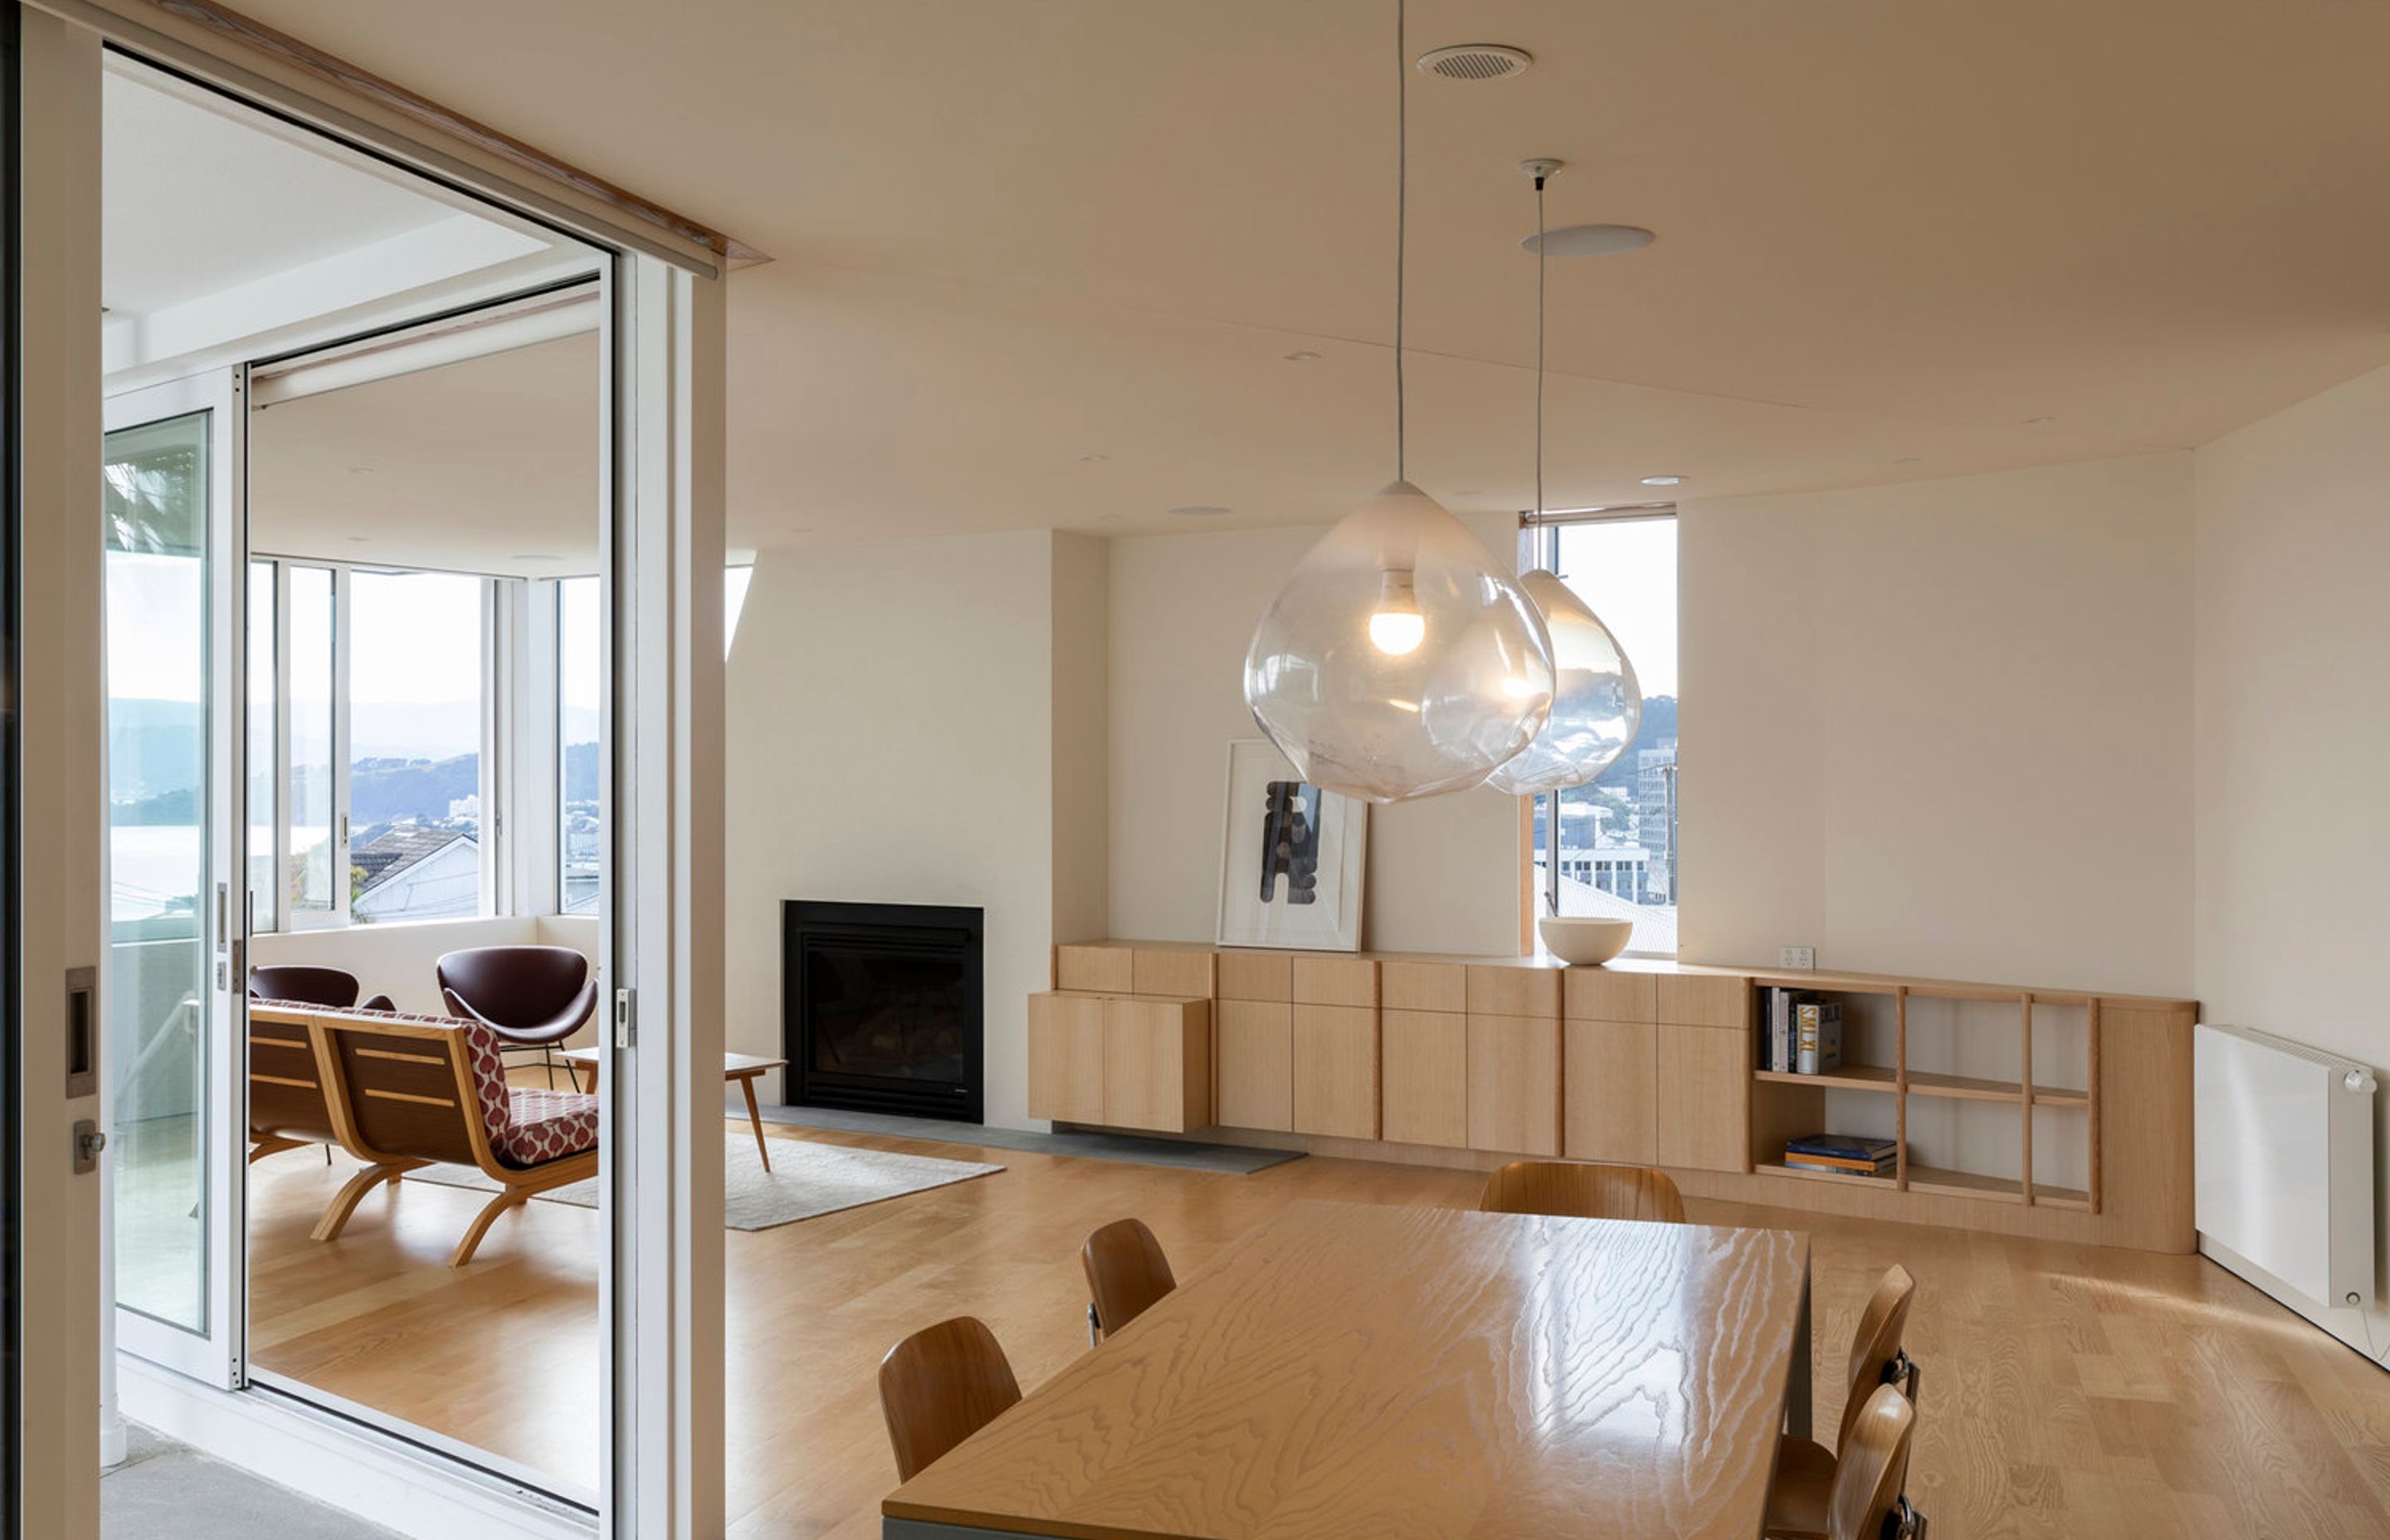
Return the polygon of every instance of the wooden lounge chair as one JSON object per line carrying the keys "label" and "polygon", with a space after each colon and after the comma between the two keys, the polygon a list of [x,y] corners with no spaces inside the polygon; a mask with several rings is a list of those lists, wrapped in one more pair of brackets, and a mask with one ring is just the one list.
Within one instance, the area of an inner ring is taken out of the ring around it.
{"label": "wooden lounge chair", "polygon": [[249,1163],[287,1149],[320,1144],[328,1149],[340,1141],[304,1012],[296,1007],[252,1005],[249,1033]]}
{"label": "wooden lounge chair", "polygon": [[317,1241],[337,1238],[365,1195],[428,1163],[450,1163],[474,1168],[502,1187],[479,1213],[448,1259],[451,1267],[467,1265],[495,1219],[538,1193],[594,1176],[598,1171],[598,1098],[586,1093],[509,1086],[505,1081],[496,1035],[482,1023],[392,1012],[252,1010],[251,1020],[299,1020],[311,1034],[336,1132],[344,1149],[366,1165],[338,1192],[313,1233]]}
{"label": "wooden lounge chair", "polygon": [[[303,1023],[252,1016],[250,1035],[249,1163],[287,1149],[321,1145],[328,1162],[331,1147],[339,1142],[315,1057],[313,1037]],[[341,969],[301,966],[260,966],[250,969],[250,999],[269,1007],[297,1010],[307,1007],[346,1008],[355,1005],[361,988],[355,977]],[[367,1009],[393,1010],[390,997],[378,995],[365,1003]]]}

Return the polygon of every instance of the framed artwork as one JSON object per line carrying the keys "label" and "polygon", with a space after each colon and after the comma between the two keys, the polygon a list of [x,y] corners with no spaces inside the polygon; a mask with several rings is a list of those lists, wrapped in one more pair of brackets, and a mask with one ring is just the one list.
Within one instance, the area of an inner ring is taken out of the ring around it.
{"label": "framed artwork", "polygon": [[1229,743],[1217,940],[1223,945],[1356,951],[1360,943],[1368,803],[1304,783],[1274,745],[1263,738]]}

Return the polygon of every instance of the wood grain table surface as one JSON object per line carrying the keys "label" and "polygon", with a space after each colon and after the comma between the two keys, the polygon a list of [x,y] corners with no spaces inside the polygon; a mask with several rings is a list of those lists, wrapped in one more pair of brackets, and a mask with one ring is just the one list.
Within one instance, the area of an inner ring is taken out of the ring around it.
{"label": "wood grain table surface", "polygon": [[1597,1221],[1306,1201],[1289,1205],[1143,1315],[883,1501],[887,1540],[973,1531],[1089,1540],[1275,1540],[1417,1536],[1592,1540],[1758,1535],[1780,1428],[1806,1415],[1809,1242],[1792,1231]]}

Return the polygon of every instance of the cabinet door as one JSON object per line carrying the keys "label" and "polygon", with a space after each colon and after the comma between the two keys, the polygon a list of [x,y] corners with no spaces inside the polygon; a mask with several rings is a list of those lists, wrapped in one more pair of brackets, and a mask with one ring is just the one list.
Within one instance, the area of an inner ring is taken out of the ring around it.
{"label": "cabinet door", "polygon": [[1649,1021],[1621,1022],[1571,1020],[1564,1023],[1565,1076],[1564,1148],[1568,1159],[1648,1165],[1658,1162],[1655,1136],[1656,1028]]}
{"label": "cabinet door", "polygon": [[1104,1001],[1100,996],[1042,993],[1028,997],[1030,1081],[1028,1111],[1032,1117],[1065,1122],[1097,1123],[1104,1122]]}
{"label": "cabinet door", "polygon": [[1471,1149],[1546,1156],[1561,1153],[1561,1024],[1555,1020],[1471,1014],[1468,1019],[1467,1104],[1469,1145]]}
{"label": "cabinet door", "polygon": [[1745,1028],[1697,1027],[1663,1024],[1657,1028],[1656,1150],[1658,1165],[1738,1172],[1748,1170],[1749,1129],[1750,1047]]}
{"label": "cabinet door", "polygon": [[1382,1016],[1382,1136],[1385,1140],[1458,1149],[1468,1145],[1468,1035],[1466,1017],[1460,1013],[1388,1010]]}
{"label": "cabinet door", "polygon": [[1224,999],[1217,1003],[1218,1059],[1217,1122],[1228,1127],[1273,1131],[1292,1130],[1292,1007],[1288,1003]]}
{"label": "cabinet door", "polygon": [[1111,997],[1103,1001],[1103,1123],[1110,1126],[1184,1133],[1211,1123],[1211,1048],[1208,1002]]}
{"label": "cabinet door", "polygon": [[1375,1007],[1301,1004],[1293,1007],[1293,1129],[1302,1133],[1367,1139],[1379,1138],[1379,1014]]}

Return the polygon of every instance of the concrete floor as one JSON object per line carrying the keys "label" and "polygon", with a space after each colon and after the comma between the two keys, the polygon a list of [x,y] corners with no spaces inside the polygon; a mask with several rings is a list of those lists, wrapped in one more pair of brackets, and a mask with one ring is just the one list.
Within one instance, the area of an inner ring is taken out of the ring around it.
{"label": "concrete floor", "polygon": [[395,1534],[173,1442],[138,1424],[127,1424],[129,1452],[124,1463],[104,1473],[100,1487],[102,1540],[397,1540]]}

